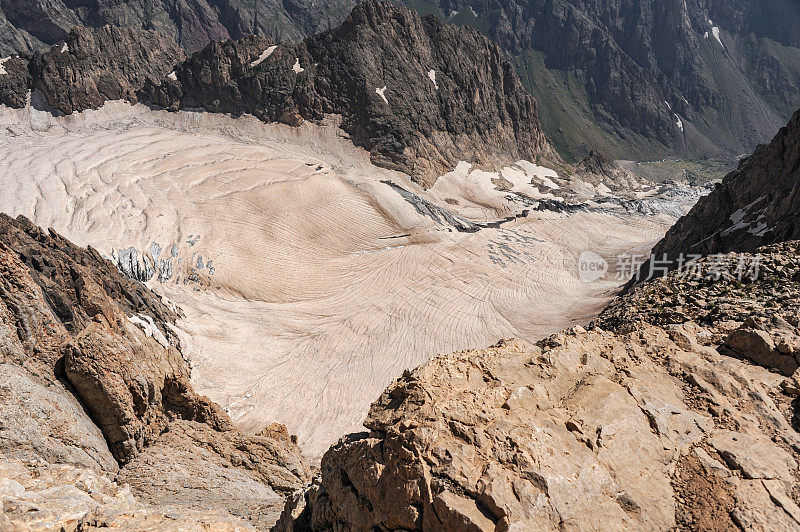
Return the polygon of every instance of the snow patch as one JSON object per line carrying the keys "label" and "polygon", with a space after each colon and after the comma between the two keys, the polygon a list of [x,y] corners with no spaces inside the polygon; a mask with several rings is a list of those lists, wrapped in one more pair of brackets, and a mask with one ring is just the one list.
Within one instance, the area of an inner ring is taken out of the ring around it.
{"label": "snow patch", "polygon": [[434,85],[435,89],[439,90],[438,89],[438,85],[436,81],[436,73],[434,69],[428,71],[428,76]]}
{"label": "snow patch", "polygon": [[719,233],[724,237],[736,231],[746,229],[748,233],[761,237],[768,231],[766,224],[762,221],[764,217],[763,213],[765,209],[765,207],[751,215],[759,215],[755,221],[758,224],[752,228],[752,222],[745,221],[745,217],[749,214],[751,209],[768,197],[765,195],[760,197],[748,205],[735,211],[729,218],[733,225]]}
{"label": "snow patch", "polygon": [[733,213],[729,218],[729,220],[735,224],[737,224],[742,221],[744,217],[746,214],[746,208],[742,208]]}
{"label": "snow patch", "polygon": [[65,42],[62,47],[60,51],[60,53],[65,53],[69,51],[69,48],[67,43]]}
{"label": "snow patch", "polygon": [[537,208],[541,201],[563,202],[564,198],[555,195],[550,191],[544,192],[539,182],[543,181],[555,185],[549,177],[557,177],[557,172],[526,161],[520,161],[512,165],[504,167],[498,172],[485,171],[475,168],[469,162],[461,161],[453,170],[439,177],[429,193],[442,202],[452,198],[458,200],[447,208],[452,210],[459,216],[471,219],[495,220],[499,213],[506,214],[510,212],[518,212],[519,206]]}
{"label": "snow patch", "polygon": [[383,100],[387,105],[389,103],[385,95],[385,92],[387,89],[386,85],[381,88],[376,88],[375,91]]}
{"label": "snow patch", "polygon": [[679,128],[681,132],[684,132],[684,125],[681,118],[676,114],[675,113],[676,123],[677,127]]}
{"label": "snow patch", "polygon": [[475,11],[472,6],[468,6],[468,8],[471,13],[473,17],[478,18],[478,15]]}
{"label": "snow patch", "polygon": [[671,109],[672,111],[671,105],[665,100],[664,102],[670,111]]}
{"label": "snow patch", "polygon": [[756,226],[748,229],[748,233],[758,237],[762,237],[772,229],[768,227],[767,222],[759,221]]}
{"label": "snow patch", "polygon": [[514,163],[519,167],[523,169],[527,174],[539,180],[542,186],[555,190],[561,188],[551,179],[553,178],[558,179],[558,174],[556,171],[549,168],[540,166],[525,160],[521,160]]}
{"label": "snow patch", "polygon": [[173,81],[178,81],[177,75],[175,71],[171,71],[167,76],[167,78]]}
{"label": "snow patch", "polygon": [[158,328],[151,317],[145,314],[137,314],[128,318],[128,321],[138,327],[144,332],[146,336],[155,339],[160,344],[167,348],[169,344],[165,336]]}
{"label": "snow patch", "polygon": [[8,73],[7,72],[4,67],[3,64],[12,58],[9,56],[10,57],[0,58],[0,75],[4,75]]}
{"label": "snow patch", "polygon": [[714,26],[712,29],[712,32],[715,38],[724,49],[724,45],[721,40],[719,27]]}
{"label": "snow patch", "polygon": [[298,74],[304,71],[305,69],[301,67],[299,62],[299,58],[296,58],[296,60],[292,68],[295,73]]}
{"label": "snow patch", "polygon": [[596,187],[596,189],[601,196],[611,196],[612,194],[612,190],[605,185],[605,184],[601,182]]}
{"label": "snow patch", "polygon": [[[710,17],[707,21],[711,27],[711,31],[714,37],[725,50],[725,46],[721,40],[720,32],[720,28],[714,24]],[[708,38],[708,32],[705,33],[705,38]]]}
{"label": "snow patch", "polygon": [[[250,63],[249,66],[251,68],[256,67],[269,57],[276,49],[278,45],[274,45],[269,47],[260,54],[258,58]],[[297,64],[299,67],[299,60]]]}

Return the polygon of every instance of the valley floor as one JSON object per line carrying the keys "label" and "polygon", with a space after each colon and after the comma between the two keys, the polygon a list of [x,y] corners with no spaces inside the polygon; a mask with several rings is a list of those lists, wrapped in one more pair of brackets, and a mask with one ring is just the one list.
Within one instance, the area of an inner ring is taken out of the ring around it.
{"label": "valley floor", "polygon": [[[0,153],[0,212],[25,215],[41,226],[51,227],[79,245],[91,245],[129,270],[155,270],[150,286],[184,312],[177,328],[196,390],[222,405],[242,429],[256,432],[275,420],[286,425],[309,457],[317,458],[343,434],[360,430],[369,405],[397,376],[438,354],[489,345],[503,338],[536,339],[588,320],[610,300],[619,284],[613,274],[593,283],[582,282],[577,275],[577,257],[587,249],[607,257],[649,250],[675,219],[665,216],[643,216],[599,209],[565,213],[532,210],[495,186],[490,173],[462,169],[425,192],[402,174],[379,168],[336,127],[335,120],[294,128],[204,113],[167,113],[115,102],[101,109],[61,118],[33,110],[0,110],[0,125],[5,131]],[[502,177],[522,176],[530,182],[548,183],[547,172],[521,163]]]}

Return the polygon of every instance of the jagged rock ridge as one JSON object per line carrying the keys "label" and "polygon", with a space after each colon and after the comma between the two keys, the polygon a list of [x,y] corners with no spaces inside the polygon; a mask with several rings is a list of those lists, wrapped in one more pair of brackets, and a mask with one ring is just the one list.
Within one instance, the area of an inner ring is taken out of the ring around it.
{"label": "jagged rock ridge", "polygon": [[160,85],[149,84],[141,91],[149,101],[171,109],[201,107],[214,112],[251,113],[264,120],[296,124],[305,119],[320,119],[327,113],[343,115],[342,127],[370,152],[374,163],[406,172],[426,187],[461,160],[488,165],[519,159],[535,160],[542,155],[557,158],[539,127],[537,106],[494,44],[473,30],[452,27],[431,16],[422,19],[412,11],[383,2],[370,1],[358,6],[339,28],[312,37],[295,46],[252,37],[235,42],[213,43],[176,68],[173,76],[165,78]]}
{"label": "jagged rock ridge", "polygon": [[107,25],[123,26],[135,29],[151,29],[174,40],[187,50],[194,51],[200,49],[212,41],[241,38],[253,32],[279,40],[300,41],[303,37],[332,27],[341,22],[357,2],[350,0],[338,0],[322,2],[311,0],[295,0],[284,2],[273,0],[261,0],[254,2],[247,0],[127,0],[123,2],[107,0],[79,1],[3,0],[0,4],[0,55],[40,51],[64,39],[69,31],[77,26],[100,27]]}
{"label": "jagged rock ridge", "polygon": [[[611,0],[588,2],[583,0],[519,2],[508,0],[486,4],[469,0],[441,0],[435,3],[399,2],[426,13],[433,12],[448,22],[476,27],[500,46],[534,97],[542,104],[542,123],[561,154],[578,162],[590,149],[599,149],[617,158],[648,160],[675,154],[685,157],[736,157],[770,138],[800,104],[800,8],[791,0],[745,0],[665,2],[650,0],[633,3]],[[233,0],[133,0],[122,3],[103,0],[75,6],[71,3],[12,0],[0,2],[0,56],[44,50],[45,46],[62,41],[74,26],[100,27],[107,24],[154,30],[193,52],[211,42],[242,38],[253,33],[272,40],[299,43],[305,36],[338,26],[358,2],[351,0],[318,3],[305,0],[288,2]]]}
{"label": "jagged rock ridge", "polygon": [[298,45],[280,44],[253,35],[237,41],[214,42],[182,63],[182,51],[169,39],[151,31],[107,26],[98,29],[74,28],[65,41],[32,58],[26,75],[18,57],[7,62],[14,72],[0,78],[0,103],[17,107],[24,105],[27,87],[44,94],[49,105],[64,114],[95,108],[112,99],[144,100],[169,109],[196,108],[235,114],[250,113],[265,121],[279,121],[294,125],[329,114],[342,115],[342,128],[369,151],[375,164],[409,173],[421,185],[430,187],[438,176],[453,169],[462,159],[477,165],[498,166],[518,159],[560,161],[542,132],[538,118],[538,108],[496,46],[473,29],[450,26],[433,17],[420,18],[415,12],[389,3],[372,1],[359,5],[340,27],[307,39]]}
{"label": "jagged rock ridge", "polygon": [[172,65],[184,57],[183,50],[169,38],[152,31],[109,26],[96,29],[76,27],[67,35],[64,43],[35,56],[30,65],[32,81],[31,89],[42,91],[51,106],[61,112],[68,114],[78,111],[100,107],[105,101],[123,99],[136,101],[136,92],[149,77],[157,78],[169,72]]}
{"label": "jagged rock ridge", "polygon": [[137,102],[137,92],[148,78],[159,78],[167,74],[175,63],[185,58],[185,52],[170,38],[153,31],[110,26],[98,28],[75,27],[67,34],[64,41],[32,57],[14,56],[0,60],[0,104],[15,108],[25,107],[29,102],[29,93],[34,92],[36,98],[31,98],[33,105],[43,106],[56,113],[68,114],[102,106],[106,101],[122,99]]}

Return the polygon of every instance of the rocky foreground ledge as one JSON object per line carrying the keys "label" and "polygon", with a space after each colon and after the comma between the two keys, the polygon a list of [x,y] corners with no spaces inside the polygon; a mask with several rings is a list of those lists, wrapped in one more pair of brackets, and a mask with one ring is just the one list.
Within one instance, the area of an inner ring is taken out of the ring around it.
{"label": "rocky foreground ledge", "polygon": [[295,442],[281,425],[273,425],[256,435],[245,435],[233,429],[229,418],[216,404],[192,392],[188,364],[182,357],[170,325],[178,315],[142,284],[127,278],[93,249],[79,249],[53,232],[46,233],[22,218],[15,220],[0,214],[0,530],[92,530],[99,527],[132,530],[213,530],[267,528],[279,517],[285,495],[309,481],[309,471]]}
{"label": "rocky foreground ledge", "polygon": [[217,406],[192,391],[170,324],[177,314],[137,281],[129,280],[91,249],[82,250],[22,219],[0,219],[0,530],[89,530],[111,528],[130,530],[395,530],[702,529],[795,530],[800,527],[798,406],[800,395],[800,241],[761,247],[756,254],[730,254],[703,258],[690,269],[645,283],[619,298],[588,328],[576,327],[533,344],[511,339],[488,349],[447,354],[403,375],[375,401],[365,422],[368,432],[346,436],[326,453],[314,481],[292,438],[277,424],[254,436],[237,432]]}
{"label": "rocky foreground ledge", "polygon": [[505,341],[490,349],[443,355],[401,377],[373,404],[365,423],[370,432],[347,436],[325,454],[317,483],[289,499],[278,530],[633,530],[702,529],[797,530],[800,524],[798,469],[800,442],[797,423],[800,385],[794,373],[800,353],[800,243],[792,242],[760,249],[760,271],[734,273],[740,261],[754,257],[734,255],[703,259],[692,274],[678,272],[644,285],[613,303],[589,329],[577,327],[532,345],[519,341]]}

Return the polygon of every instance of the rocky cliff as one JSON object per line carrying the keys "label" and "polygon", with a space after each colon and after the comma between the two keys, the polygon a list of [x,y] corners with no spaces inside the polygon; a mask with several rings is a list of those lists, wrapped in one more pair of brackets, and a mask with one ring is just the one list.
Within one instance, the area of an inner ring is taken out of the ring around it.
{"label": "rocky cliff", "polygon": [[135,93],[149,77],[159,78],[169,72],[173,64],[184,58],[183,50],[169,38],[152,31],[110,26],[94,29],[77,27],[68,33],[64,43],[56,45],[43,53],[35,56],[29,67],[32,79],[32,89],[41,91],[52,107],[66,114],[101,106],[105,101],[122,99],[135,100]]}
{"label": "rocky cliff", "polygon": [[679,268],[681,255],[686,260],[702,255],[742,251],[751,252],[762,245],[800,238],[800,140],[800,109],[785,127],[780,130],[770,144],[761,146],[749,157],[741,161],[738,168],[723,179],[708,196],[701,198],[688,214],[680,219],[654,248],[652,253],[655,260],[644,265],[641,271],[641,278],[650,276],[656,261],[672,268]]}
{"label": "rocky cliff", "polygon": [[185,58],[184,51],[170,38],[153,31],[110,26],[98,28],[75,27],[67,34],[64,41],[31,57],[15,56],[0,60],[0,103],[18,109],[27,105],[29,92],[34,91],[43,97],[43,101],[35,101],[35,105],[43,104],[54,111],[67,114],[100,107],[105,101],[123,99],[135,102],[137,92],[148,78],[159,78],[167,74],[175,63]]}
{"label": "rocky cliff", "polygon": [[557,157],[539,127],[537,106],[496,46],[476,31],[450,26],[433,17],[420,18],[415,12],[383,2],[370,1],[358,6],[339,28],[314,36],[295,46],[252,37],[235,42],[213,43],[182,64],[159,84],[148,84],[142,92],[147,100],[171,109],[201,107],[215,112],[250,113],[264,120],[296,124],[305,119],[318,119],[328,112],[343,116],[342,128],[369,151],[375,164],[406,172],[423,185],[432,185],[436,177],[452,169],[461,160],[492,166],[519,159],[537,160],[541,156]]}
{"label": "rocky cliff", "polygon": [[636,530],[707,529],[793,530],[800,526],[800,510],[796,502],[800,440],[797,429],[798,380],[794,375],[800,350],[798,312],[800,248],[797,242],[761,249],[765,276],[747,276],[744,290],[736,277],[714,278],[715,264],[702,260],[697,281],[674,275],[648,283],[611,306],[588,330],[577,327],[533,344],[509,340],[489,349],[439,356],[420,368],[405,373],[373,404],[365,423],[370,432],[347,436],[325,454],[317,483],[292,497],[276,530]]}
{"label": "rocky cliff", "polygon": [[243,527],[250,523],[270,526],[278,516],[284,495],[308,480],[308,470],[295,443],[281,426],[273,426],[255,436],[235,432],[227,415],[218,406],[192,392],[187,361],[183,359],[170,325],[178,315],[140,283],[125,277],[93,249],[79,249],[56,234],[44,232],[25,220],[0,215],[0,467],[4,480],[0,493],[0,528],[69,529],[105,522],[131,530],[161,521],[165,529],[175,525],[164,514],[175,510],[175,520],[201,520],[208,507],[215,509],[206,518]]}

